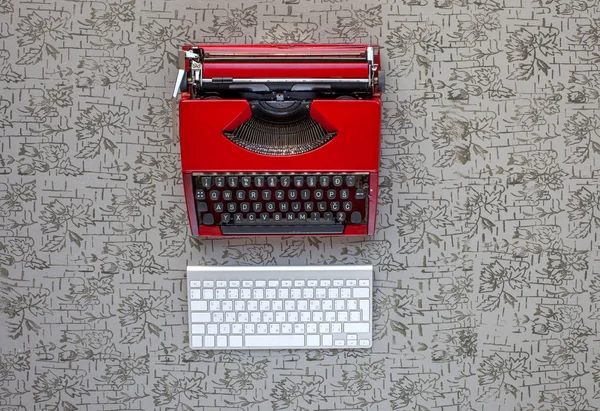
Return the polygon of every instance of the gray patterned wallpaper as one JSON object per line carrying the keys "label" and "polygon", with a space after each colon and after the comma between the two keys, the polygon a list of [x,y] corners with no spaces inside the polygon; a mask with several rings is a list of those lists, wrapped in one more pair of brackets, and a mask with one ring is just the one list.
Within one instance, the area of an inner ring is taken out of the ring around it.
{"label": "gray patterned wallpaper", "polygon": [[[43,410],[440,410],[588,411],[600,408],[600,364],[599,331],[600,285],[598,229],[600,222],[600,8],[598,0],[368,0],[157,1],[0,0],[0,339],[0,411]],[[382,45],[389,86],[385,94],[378,230],[374,238],[308,238],[205,240],[189,237],[180,177],[179,146],[170,142],[171,125],[167,98],[176,75],[175,54],[179,45],[186,42],[373,42]],[[185,264],[351,264],[368,262],[376,265],[375,343],[372,350],[243,351],[195,352],[187,349]]]}

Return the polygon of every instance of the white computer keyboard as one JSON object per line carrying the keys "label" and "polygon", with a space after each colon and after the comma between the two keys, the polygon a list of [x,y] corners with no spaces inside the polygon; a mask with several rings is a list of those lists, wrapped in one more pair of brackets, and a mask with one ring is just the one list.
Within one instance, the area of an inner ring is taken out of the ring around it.
{"label": "white computer keyboard", "polygon": [[214,350],[219,349],[275,349],[328,348],[370,348],[372,343],[372,265],[356,266],[308,266],[240,267],[188,266],[187,271],[190,345],[192,349]]}

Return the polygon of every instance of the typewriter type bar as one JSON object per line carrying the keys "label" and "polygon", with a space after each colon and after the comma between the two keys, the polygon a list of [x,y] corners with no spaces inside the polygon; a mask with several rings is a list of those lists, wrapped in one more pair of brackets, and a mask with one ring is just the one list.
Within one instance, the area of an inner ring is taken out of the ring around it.
{"label": "typewriter type bar", "polygon": [[187,45],[179,52],[180,68],[173,96],[183,95],[179,107],[181,151],[184,186],[192,234],[203,236],[296,235],[365,235],[374,233],[376,212],[380,132],[380,96],[384,86],[383,73],[380,69],[378,47],[371,45]]}

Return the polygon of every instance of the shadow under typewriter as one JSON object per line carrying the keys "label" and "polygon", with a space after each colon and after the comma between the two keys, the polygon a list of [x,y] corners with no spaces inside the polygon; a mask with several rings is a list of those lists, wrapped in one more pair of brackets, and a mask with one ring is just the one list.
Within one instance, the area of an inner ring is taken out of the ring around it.
{"label": "shadow under typewriter", "polygon": [[223,133],[227,138],[240,147],[260,154],[280,156],[302,154],[315,149],[325,144],[337,135],[337,131],[328,131],[310,116],[310,102],[300,101],[250,101],[252,114],[250,118],[234,129]]}

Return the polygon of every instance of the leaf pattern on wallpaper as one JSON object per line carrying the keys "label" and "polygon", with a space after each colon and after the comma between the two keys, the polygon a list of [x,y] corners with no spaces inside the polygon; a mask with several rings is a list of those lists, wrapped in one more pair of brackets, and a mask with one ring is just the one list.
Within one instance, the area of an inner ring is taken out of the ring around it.
{"label": "leaf pattern on wallpaper", "polygon": [[[584,411],[600,409],[600,351],[598,344],[600,297],[600,185],[597,162],[600,157],[600,39],[599,0],[537,0],[521,3],[498,0],[404,0],[400,1],[300,0],[177,2],[160,0],[24,1],[0,0],[0,275],[0,409],[14,411],[123,409],[172,410],[337,410]],[[190,236],[181,170],[180,146],[172,141],[171,93],[178,66],[177,50],[184,43],[378,43],[387,89],[382,95],[382,127],[376,234],[372,237],[271,237],[207,239]],[[190,350],[185,276],[186,264],[260,266],[374,264],[373,349],[340,350],[330,347],[301,350]]]}

